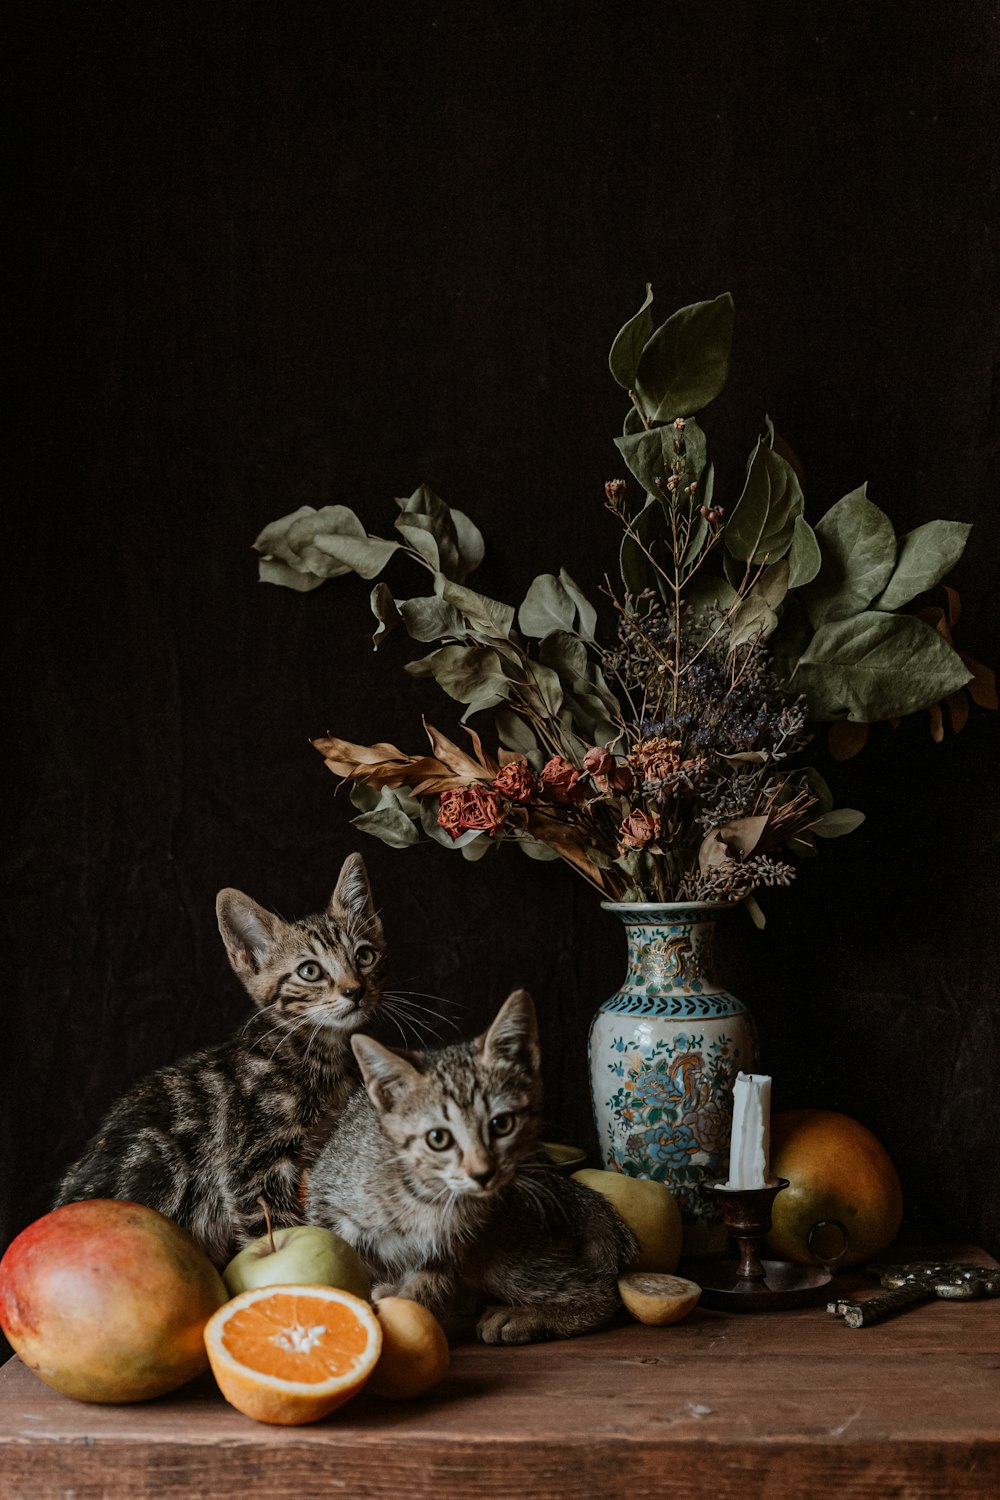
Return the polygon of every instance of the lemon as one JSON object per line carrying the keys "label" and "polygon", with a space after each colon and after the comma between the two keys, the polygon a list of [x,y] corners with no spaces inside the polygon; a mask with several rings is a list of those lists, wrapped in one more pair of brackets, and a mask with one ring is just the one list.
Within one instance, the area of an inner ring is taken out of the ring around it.
{"label": "lemon", "polygon": [[375,1301],[374,1308],[382,1333],[382,1352],[367,1389],[375,1394],[397,1400],[412,1399],[423,1394],[442,1379],[449,1369],[450,1355],[446,1334],[435,1316],[421,1304],[403,1297],[389,1296]]}
{"label": "lemon", "polygon": [[645,1272],[631,1272],[618,1279],[618,1286],[622,1300],[629,1313],[640,1322],[650,1325],[662,1326],[675,1323],[683,1318],[693,1309],[701,1294],[701,1287],[689,1280],[678,1276]]}
{"label": "lemon", "polygon": [[680,1210],[670,1192],[663,1183],[649,1179],[642,1179],[611,1171],[584,1168],[572,1174],[577,1181],[605,1196],[633,1231],[640,1243],[640,1251],[630,1269],[637,1271],[674,1272],[681,1256],[683,1232]]}

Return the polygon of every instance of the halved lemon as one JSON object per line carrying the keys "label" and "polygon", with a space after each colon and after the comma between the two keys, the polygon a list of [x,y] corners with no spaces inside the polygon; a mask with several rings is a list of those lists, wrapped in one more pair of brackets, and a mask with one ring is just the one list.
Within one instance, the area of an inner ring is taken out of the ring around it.
{"label": "halved lemon", "polygon": [[640,1322],[656,1326],[665,1326],[679,1321],[693,1309],[701,1294],[701,1287],[688,1279],[673,1275],[644,1272],[633,1272],[619,1277],[618,1286],[622,1300],[629,1313]]}
{"label": "halved lemon", "polygon": [[278,1285],[247,1290],[222,1306],[206,1323],[204,1334],[209,1361],[222,1395],[239,1411],[257,1421],[286,1425],[298,1425],[322,1419],[361,1390],[379,1359],[383,1334],[370,1304],[341,1289],[320,1285]]}

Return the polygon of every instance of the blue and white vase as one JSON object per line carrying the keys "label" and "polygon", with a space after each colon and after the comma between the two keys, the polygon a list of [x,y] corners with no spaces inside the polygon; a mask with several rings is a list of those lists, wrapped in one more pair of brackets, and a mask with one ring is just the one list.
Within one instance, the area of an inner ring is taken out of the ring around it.
{"label": "blue and white vase", "polygon": [[685,1256],[721,1254],[727,1240],[718,1207],[707,1185],[728,1177],[733,1085],[737,1071],[757,1071],[756,1027],[743,1003],[715,982],[713,953],[716,917],[729,907],[715,903],[604,903],[624,923],[628,942],[628,970],[621,989],[601,1006],[591,1025],[589,1051],[593,1109],[605,1168],[630,1175],[663,1181],[681,1207]]}

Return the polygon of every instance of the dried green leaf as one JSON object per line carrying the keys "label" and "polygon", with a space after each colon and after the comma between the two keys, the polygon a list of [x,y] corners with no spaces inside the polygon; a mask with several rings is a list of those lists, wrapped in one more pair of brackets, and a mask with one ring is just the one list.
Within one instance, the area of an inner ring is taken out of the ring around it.
{"label": "dried green leaf", "polygon": [[514,622],[514,608],[441,577],[440,577],[439,582],[440,597],[460,611],[474,631],[504,639],[508,638]]}
{"label": "dried green leaf", "polygon": [[447,645],[416,661],[406,664],[406,671],[417,678],[432,676],[446,693],[457,701],[468,704],[481,704],[485,698],[492,696],[496,702],[507,696],[509,685],[496,652],[488,648],[477,646]]}
{"label": "dried green leaf", "polygon": [[577,619],[576,630],[583,639],[592,641],[595,635],[597,620],[597,612],[577,585],[564,568],[560,568],[559,580],[575,606]]}
{"label": "dried green leaf", "polygon": [[813,626],[829,621],[844,620],[865,610],[887,584],[896,563],[896,541],[892,525],[885,513],[867,498],[865,485],[837,501],[817,524],[816,533],[822,552],[822,564],[815,579],[799,591]]}
{"label": "dried green leaf", "polygon": [[563,582],[552,574],[543,574],[534,579],[518,612],[518,625],[524,635],[541,639],[555,629],[572,630],[576,616],[576,607],[573,599]]}
{"label": "dried green leaf", "polygon": [[696,413],[717,396],[727,379],[734,315],[733,299],[728,292],[712,300],[692,304],[677,311],[649,337],[639,356],[633,387],[639,403],[648,420],[666,422]]}
{"label": "dried green leaf", "polygon": [[865,814],[857,810],[846,808],[838,808],[825,813],[809,825],[809,832],[824,839],[838,838],[852,832],[865,821]]}
{"label": "dried green leaf", "polygon": [[639,360],[643,349],[653,330],[652,316],[649,310],[653,299],[652,286],[647,282],[645,298],[639,310],[623,326],[615,337],[609,355],[609,367],[613,376],[619,385],[630,392],[634,388]]}
{"label": "dried green leaf", "polygon": [[803,498],[798,479],[790,465],[764,441],[760,440],[751,456],[744,490],[724,530],[725,548],[732,557],[743,562],[777,561],[789,548],[793,539],[795,518],[802,514]]}
{"label": "dried green leaf", "polygon": [[926,523],[898,538],[898,550],[894,569],[883,591],[874,602],[875,609],[894,610],[911,601],[916,595],[933,587],[950,572],[962,555],[971,528],[968,524],[939,520]]}
{"label": "dried green leaf", "polygon": [[374,588],[370,597],[371,609],[379,624],[372,638],[375,649],[402,620],[392,593],[387,584],[380,582]]}
{"label": "dried green leaf", "polygon": [[849,619],[833,620],[820,626],[799,661],[792,685],[807,696],[810,718],[821,720],[846,718],[861,723],[872,723],[901,716],[918,710],[965,685],[972,677],[958,655],[934,629],[915,617],[868,610]]}

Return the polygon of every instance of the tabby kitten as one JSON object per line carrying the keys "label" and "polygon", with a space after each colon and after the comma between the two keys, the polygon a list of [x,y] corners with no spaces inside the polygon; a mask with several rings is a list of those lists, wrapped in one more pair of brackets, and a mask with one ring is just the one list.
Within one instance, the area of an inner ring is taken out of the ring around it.
{"label": "tabby kitten", "polygon": [[374,1296],[401,1295],[428,1305],[453,1336],[472,1326],[486,1343],[520,1343],[581,1333],[606,1323],[620,1306],[616,1281],[638,1250],[631,1232],[604,1197],[559,1174],[536,1153],[541,1117],[541,1081],[536,1019],[530,995],[520,989],[511,994],[485,1035],[432,1052],[396,1052],[359,1033],[351,1041],[366,1087],[355,1094],[308,1177],[306,1218],[341,1233],[366,1260],[375,1282]]}
{"label": "tabby kitten", "polygon": [[300,1221],[302,1172],[312,1163],[360,1078],[349,1043],[352,1032],[369,1022],[381,999],[380,980],[386,948],[362,856],[353,853],[345,861],[326,911],[288,924],[234,888],[221,891],[216,901],[219,926],[231,964],[257,1008],[233,1038],[156,1072],[116,1103],[80,1159],[65,1173],[55,1205],[82,1198],[109,1197],[145,1203],[186,1227],[219,1266],[265,1229],[259,1197],[264,1196],[276,1226]]}

